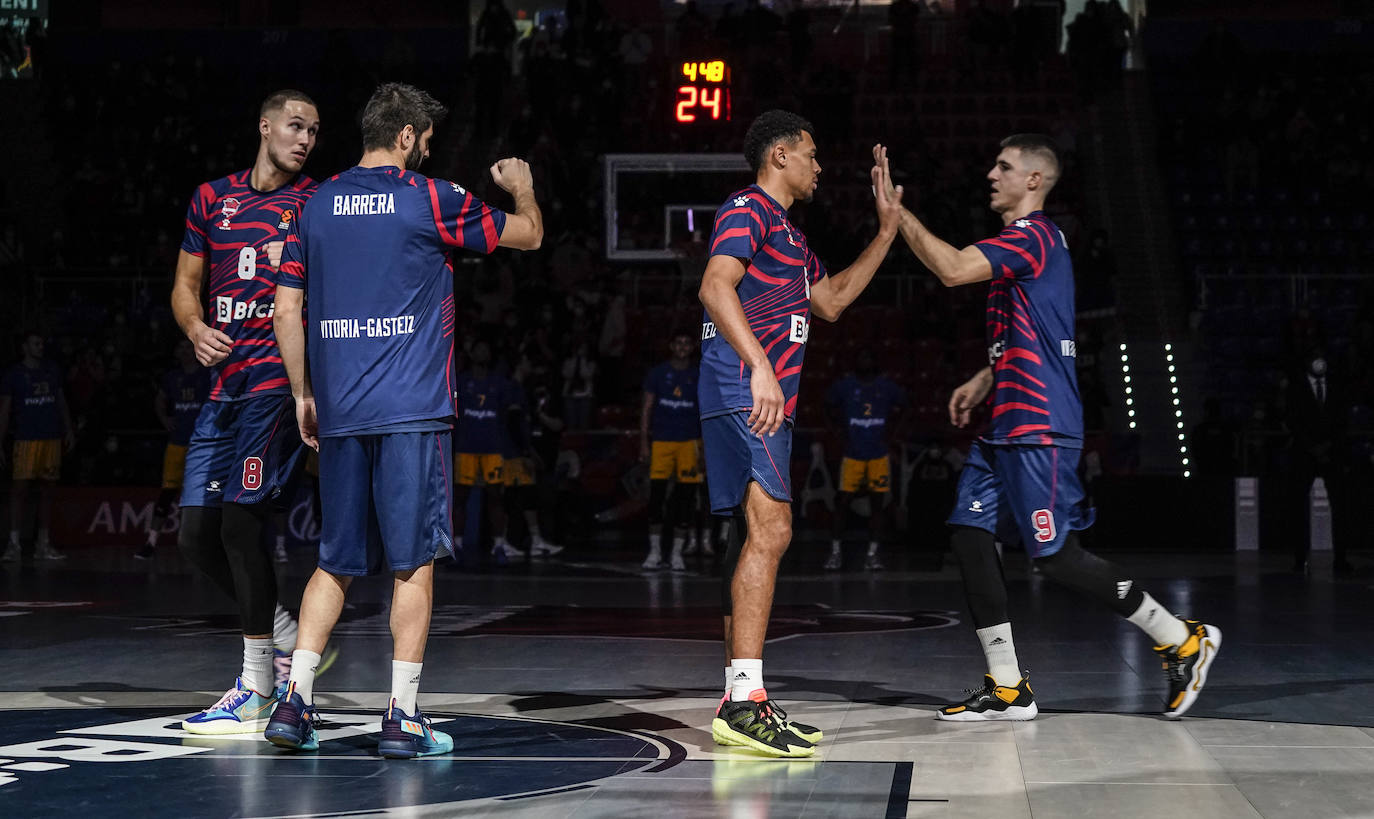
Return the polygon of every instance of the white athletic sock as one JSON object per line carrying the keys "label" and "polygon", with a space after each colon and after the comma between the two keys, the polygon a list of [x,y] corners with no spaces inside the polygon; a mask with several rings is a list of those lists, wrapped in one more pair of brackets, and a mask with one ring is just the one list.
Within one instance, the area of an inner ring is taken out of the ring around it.
{"label": "white athletic sock", "polygon": [[1188,628],[1177,618],[1148,594],[1144,593],[1140,606],[1127,620],[1148,634],[1157,645],[1179,645],[1188,639]]}
{"label": "white athletic sock", "polygon": [[1010,622],[976,630],[988,665],[988,672],[993,678],[996,684],[1009,687],[1017,685],[1021,679],[1022,675],[1016,656]]}
{"label": "white athletic sock", "polygon": [[681,557],[684,549],[685,542],[683,537],[675,535],[672,542],[672,557]]}
{"label": "white athletic sock", "polygon": [[763,664],[762,659],[748,659],[732,658],[731,664],[732,672],[730,701],[745,701],[750,699],[754,691],[764,689],[762,668]]}
{"label": "white athletic sock", "polygon": [[16,529],[12,529],[10,533],[10,537],[9,542],[12,544],[16,544],[20,542],[20,532]]}
{"label": "white athletic sock", "polygon": [[147,534],[146,544],[150,547],[155,547],[158,536],[158,532],[154,529],[150,528]]}
{"label": "white athletic sock", "polygon": [[391,698],[395,700],[398,708],[408,715],[413,716],[417,713],[418,690],[422,667],[422,663],[415,663],[392,660],[392,677]]}
{"label": "white athletic sock", "polygon": [[841,540],[837,539],[832,539],[831,544],[831,549],[832,553],[840,553],[842,550],[842,545]]}
{"label": "white athletic sock", "polygon": [[733,681],[733,666],[727,665],[724,670],[724,676],[725,682],[724,693],[728,696],[732,689]]}
{"label": "white athletic sock", "polygon": [[527,527],[531,535],[532,541],[539,542],[542,540],[537,515],[533,514],[527,514],[526,519]]}
{"label": "white athletic sock", "polygon": [[649,545],[651,554],[661,554],[661,534],[649,534]]}
{"label": "white athletic sock", "polygon": [[879,548],[879,543],[876,541],[870,541],[868,547],[868,555],[870,556],[874,555],[878,552]]}
{"label": "white athletic sock", "polygon": [[284,549],[286,542],[286,538],[284,534],[277,534],[275,540],[275,544],[278,549]]}
{"label": "white athletic sock", "polygon": [[313,684],[321,658],[320,654],[297,648],[293,653],[292,668],[290,674],[289,682],[295,686],[295,690],[303,699],[306,705],[313,705]]}
{"label": "white athletic sock", "polygon": [[244,636],[243,663],[241,677],[243,684],[248,688],[264,696],[271,696],[274,690],[273,655],[272,638],[251,638]]}
{"label": "white athletic sock", "polygon": [[275,648],[284,653],[293,653],[296,644],[298,632],[297,621],[279,603],[275,610],[272,642]]}

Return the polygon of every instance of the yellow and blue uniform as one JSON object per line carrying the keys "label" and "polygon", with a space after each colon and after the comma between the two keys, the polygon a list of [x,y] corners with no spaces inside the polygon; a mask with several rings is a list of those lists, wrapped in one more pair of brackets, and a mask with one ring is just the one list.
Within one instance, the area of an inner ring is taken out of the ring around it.
{"label": "yellow and blue uniform", "polygon": [[187,450],[200,410],[208,395],[210,381],[209,370],[198,367],[190,373],[178,368],[164,374],[161,384],[162,392],[168,402],[173,423],[164,454],[162,481],[162,489],[178,489],[182,487]]}
{"label": "yellow and blue uniform", "polygon": [[62,379],[58,367],[47,361],[32,369],[20,363],[11,368],[0,382],[0,393],[10,397],[14,415],[13,480],[55,481],[59,478],[62,447],[63,424],[59,402],[62,398]]}
{"label": "yellow and blue uniform", "polygon": [[886,493],[890,491],[890,464],[888,454],[889,423],[895,410],[905,403],[906,398],[902,389],[890,380],[879,376],[867,381],[851,376],[832,384],[826,402],[840,412],[845,424],[845,448],[840,470],[840,492],[849,493],[861,492]]}
{"label": "yellow and blue uniform", "polygon": [[643,383],[643,392],[655,396],[650,418],[650,480],[665,480],[673,477],[681,484],[700,484],[704,478],[701,457],[701,429],[698,396],[699,371],[691,366],[678,370],[668,362],[663,362],[649,371]]}
{"label": "yellow and blue uniform", "polygon": [[489,370],[486,375],[480,377],[470,373],[461,374],[458,379],[458,404],[456,448],[458,454],[457,483],[463,486],[501,486],[505,484],[506,453],[508,449],[508,432],[506,428],[506,414],[512,403],[511,381]]}

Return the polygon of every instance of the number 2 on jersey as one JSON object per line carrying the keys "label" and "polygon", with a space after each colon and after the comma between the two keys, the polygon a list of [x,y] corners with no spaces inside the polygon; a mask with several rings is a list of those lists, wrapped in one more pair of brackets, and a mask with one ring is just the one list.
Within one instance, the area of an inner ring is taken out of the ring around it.
{"label": "number 2 on jersey", "polygon": [[239,256],[237,272],[240,279],[245,280],[251,280],[255,277],[257,253],[254,247],[247,245],[241,249]]}

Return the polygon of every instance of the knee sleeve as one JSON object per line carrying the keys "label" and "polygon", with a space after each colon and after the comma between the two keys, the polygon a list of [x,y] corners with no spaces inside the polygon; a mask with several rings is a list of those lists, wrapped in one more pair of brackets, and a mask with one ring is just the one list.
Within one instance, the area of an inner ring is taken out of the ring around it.
{"label": "knee sleeve", "polygon": [[985,628],[1009,621],[1007,595],[1001,561],[996,551],[994,535],[984,530],[966,526],[955,526],[951,535],[951,548],[960,566],[967,601],[975,628]]}
{"label": "knee sleeve", "polygon": [[650,484],[650,491],[647,512],[650,526],[655,527],[663,523],[665,515],[665,506],[668,484],[666,480],[652,480]]}
{"label": "knee sleeve", "polygon": [[232,573],[245,634],[272,634],[278,596],[275,569],[272,559],[262,541],[262,532],[265,520],[270,511],[267,504],[242,505],[238,504],[223,504],[221,534],[227,560]]}
{"label": "knee sleeve", "polygon": [[1139,608],[1143,600],[1143,593],[1116,565],[1082,549],[1074,532],[1066,537],[1064,546],[1056,554],[1036,561],[1041,573],[1055,582],[1075,589],[1089,597],[1102,603],[1124,617],[1129,617]]}
{"label": "knee sleeve", "polygon": [[178,536],[178,545],[184,557],[205,575],[230,598],[238,600],[234,580],[221,538],[221,509],[206,507],[184,507],[181,511],[180,528]]}
{"label": "knee sleeve", "polygon": [[727,538],[727,546],[722,566],[722,608],[724,616],[732,616],[733,610],[731,589],[733,577],[747,533],[747,526],[744,516],[737,516],[730,519]]}

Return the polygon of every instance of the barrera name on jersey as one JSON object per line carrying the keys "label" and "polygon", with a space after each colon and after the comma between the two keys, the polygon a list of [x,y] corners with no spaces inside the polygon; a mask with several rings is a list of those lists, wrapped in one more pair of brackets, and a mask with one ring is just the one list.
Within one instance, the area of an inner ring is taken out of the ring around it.
{"label": "barrera name on jersey", "polygon": [[[784,208],[755,184],[732,195],[718,211],[711,239],[711,255],[728,255],[744,261],[747,270],[736,289],[747,320],[773,366],[785,399],[784,410],[788,420],[794,417],[805,347],[809,338],[811,287],[826,275],[825,268],[809,248],[805,237],[787,218]],[[702,419],[752,408],[750,372],[707,314],[703,314],[702,358],[699,400]]]}
{"label": "barrera name on jersey", "polygon": [[250,187],[251,169],[198,186],[188,208],[182,250],[197,257],[208,257],[210,314],[206,322],[232,339],[229,356],[211,369],[210,401],[229,401],[290,392],[272,327],[276,282],[266,251],[266,244],[284,239],[317,184],[304,174],[272,192],[261,192]]}
{"label": "barrera name on jersey", "polygon": [[279,285],[307,289],[307,349],[321,437],[363,434],[410,422],[451,421],[456,412],[452,341],[456,322],[450,250],[463,247],[489,254],[497,245],[506,217],[457,185],[393,167],[353,168],[319,185],[317,206],[307,207],[296,229],[288,236],[279,275]]}
{"label": "barrera name on jersey", "polygon": [[1082,407],[1076,378],[1075,307],[1072,263],[1062,231],[1040,210],[1008,225],[998,236],[975,244],[993,266],[986,311],[986,339],[995,383],[990,398],[992,419],[983,439],[991,443],[1052,444],[1081,448],[1083,436]]}

